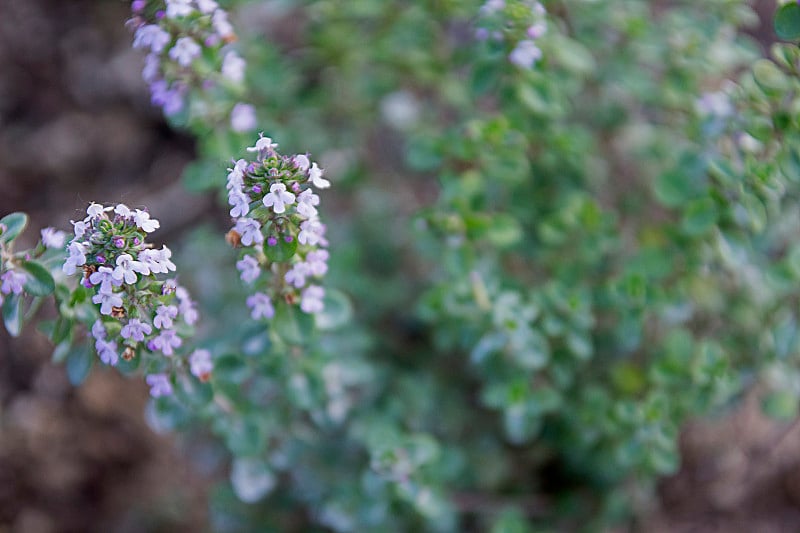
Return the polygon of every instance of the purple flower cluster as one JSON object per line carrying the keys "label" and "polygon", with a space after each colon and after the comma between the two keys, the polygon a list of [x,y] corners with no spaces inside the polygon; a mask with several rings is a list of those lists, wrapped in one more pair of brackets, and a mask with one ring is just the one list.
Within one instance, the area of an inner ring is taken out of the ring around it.
{"label": "purple flower cluster", "polygon": [[275,315],[274,304],[281,299],[290,304],[298,303],[304,312],[313,314],[323,310],[324,289],[316,283],[328,271],[328,242],[325,237],[326,226],[319,219],[317,207],[321,201],[314,190],[328,188],[331,183],[323,177],[324,171],[305,154],[283,156],[276,151],[277,145],[268,137],[260,136],[255,145],[246,149],[257,154],[254,161],[239,159],[229,170],[227,185],[231,215],[236,223],[228,235],[229,243],[246,248],[237,265],[242,281],[255,286],[255,291],[246,301],[254,319],[268,319]]}
{"label": "purple flower cluster", "polygon": [[542,52],[536,42],[547,32],[546,11],[542,4],[535,0],[487,0],[480,10],[482,25],[476,29],[476,37],[483,41],[489,40],[512,43],[513,47],[508,55],[509,62],[523,69],[531,69],[542,56]]}
{"label": "purple flower cluster", "polygon": [[[89,290],[92,303],[99,307],[100,316],[93,324],[91,331],[98,357],[107,365],[117,365],[120,357],[129,360],[138,355],[173,357],[184,342],[184,338],[198,318],[196,307],[185,289],[178,286],[174,279],[158,280],[156,274],[168,274],[177,270],[171,259],[172,252],[166,246],[156,249],[146,242],[146,236],[159,227],[159,222],[151,217],[147,211],[138,209],[133,210],[122,204],[107,207],[92,202],[84,219],[73,223],[75,235],[67,247],[68,254],[62,268],[67,275],[77,274],[79,267],[83,274],[82,285]],[[161,387],[156,389],[163,392],[167,388]]]}
{"label": "purple flower cluster", "polygon": [[[220,8],[215,0],[137,0],[132,3],[133,16],[130,23],[135,29],[133,47],[148,51],[142,76],[150,86],[152,102],[163,108],[165,114],[174,115],[185,109],[190,92],[200,99],[190,108],[191,115],[207,120],[220,107],[218,100],[213,106],[208,93],[217,88],[228,89],[231,94],[241,92],[244,81],[246,62],[231,46],[236,37],[226,11]],[[238,132],[253,131],[257,125],[254,106],[244,103],[230,102],[224,112],[232,130]]]}

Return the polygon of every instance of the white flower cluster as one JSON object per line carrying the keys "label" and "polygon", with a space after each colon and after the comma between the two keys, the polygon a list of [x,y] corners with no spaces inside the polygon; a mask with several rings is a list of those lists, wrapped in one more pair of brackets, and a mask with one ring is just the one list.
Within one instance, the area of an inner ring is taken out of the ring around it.
{"label": "white flower cluster", "polygon": [[[531,69],[542,56],[542,52],[536,42],[547,32],[546,10],[543,5],[535,0],[487,0],[480,10],[483,25],[477,28],[476,37],[480,40],[491,40],[499,42],[516,43],[508,56],[510,62],[523,69]],[[524,37],[520,39],[520,33],[524,28]]]}
{"label": "white flower cluster", "polygon": [[[230,213],[236,223],[228,236],[233,245],[246,247],[246,252],[237,264],[242,280],[257,287],[264,287],[246,299],[253,319],[270,318],[275,314],[274,303],[281,299],[291,304],[298,303],[305,313],[319,313],[323,308],[324,289],[314,281],[325,275],[328,269],[327,261],[329,256],[325,236],[326,227],[319,219],[317,207],[320,202],[319,196],[313,191],[330,187],[330,182],[322,176],[324,171],[306,155],[282,156],[276,151],[277,145],[268,137],[261,136],[254,146],[246,149],[256,154],[256,161],[238,160],[229,170],[227,186],[231,208]],[[266,275],[262,276],[262,269],[267,270]]]}
{"label": "white flower cluster", "polygon": [[[133,17],[130,22],[135,28],[133,47],[148,51],[142,76],[150,87],[153,103],[162,107],[166,115],[173,115],[182,111],[186,105],[186,97],[192,89],[200,89],[197,93],[201,98],[207,95],[208,91],[218,86],[229,87],[234,92],[241,89],[245,75],[246,61],[229,45],[237,39],[227,14],[214,0],[167,0],[163,2],[139,0],[133,3]],[[231,130],[239,132],[253,131],[256,126],[256,114],[253,105],[239,102],[228,107]],[[217,106],[197,105],[192,111],[196,114],[206,113]],[[149,4],[159,4],[166,8],[153,11]]]}
{"label": "white flower cluster", "polygon": [[[172,252],[166,246],[156,249],[145,242],[146,235],[156,230],[161,225],[144,210],[133,210],[122,204],[106,206],[91,202],[84,219],[72,223],[74,227],[74,237],[67,247],[68,254],[62,268],[65,274],[74,275],[80,267],[83,274],[82,285],[90,291],[92,303],[99,307],[100,318],[95,321],[91,329],[98,355],[105,364],[116,365],[121,357],[129,361],[138,354],[152,356],[156,354],[172,358],[184,342],[183,338],[198,318],[196,307],[186,291],[171,278],[161,282],[155,275],[172,273],[177,269],[171,258]],[[203,372],[207,379],[210,369]],[[163,386],[155,390],[166,390]]]}

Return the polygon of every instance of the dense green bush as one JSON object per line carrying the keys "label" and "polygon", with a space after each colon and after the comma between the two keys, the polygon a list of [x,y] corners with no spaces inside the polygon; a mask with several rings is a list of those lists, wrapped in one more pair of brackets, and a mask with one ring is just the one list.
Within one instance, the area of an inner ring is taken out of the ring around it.
{"label": "dense green bush", "polygon": [[[212,352],[214,369],[209,383],[178,376],[174,395],[156,399],[148,416],[155,426],[201,434],[209,427],[232,455],[231,488],[219,488],[212,502],[214,530],[458,531],[487,530],[506,532],[600,527],[626,519],[647,506],[657,479],[678,469],[677,435],[684,420],[723,410],[756,386],[770,415],[796,417],[800,387],[797,305],[800,274],[800,52],[795,45],[773,45],[766,60],[757,44],[741,32],[758,20],[745,1],[560,0],[543,2],[547,15],[536,12],[535,2],[328,0],[229,3],[248,67],[246,82],[232,94],[256,106],[259,127],[291,151],[317,155],[335,187],[326,200],[331,256],[325,311],[313,318],[288,307],[265,325],[249,319],[234,263],[238,258],[215,228],[200,228],[185,238],[176,261],[200,302],[201,320],[196,344]],[[227,161],[243,156],[254,135],[229,131],[226,121],[187,109],[170,121],[197,134],[201,154],[184,175],[188,189],[224,191]],[[782,37],[793,38],[795,6],[787,4],[777,26]],[[535,42],[536,51],[520,59],[520,41]]]}

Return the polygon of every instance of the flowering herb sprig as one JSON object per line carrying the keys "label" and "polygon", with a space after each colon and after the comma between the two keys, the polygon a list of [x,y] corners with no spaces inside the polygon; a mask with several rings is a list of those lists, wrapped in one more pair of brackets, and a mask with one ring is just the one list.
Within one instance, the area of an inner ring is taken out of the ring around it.
{"label": "flowering herb sprig", "polygon": [[201,120],[205,123],[228,121],[231,129],[236,132],[252,131],[256,125],[255,109],[252,105],[239,101],[243,92],[246,62],[231,46],[237,39],[227,13],[213,0],[135,0],[132,5],[133,16],[130,23],[135,30],[133,47],[148,50],[142,77],[149,84],[153,103],[162,107],[166,115],[171,116],[186,112],[189,120]]}
{"label": "flowering herb sprig", "polygon": [[480,10],[480,18],[476,32],[476,36],[479,40],[501,45],[505,48],[510,62],[518,67],[525,69],[531,69],[542,57],[542,52],[537,42],[547,31],[546,10],[540,2],[533,0],[487,0]]}
{"label": "flowering herb sprig", "polygon": [[[81,285],[99,313],[90,328],[96,352],[105,364],[116,366],[120,359],[130,361],[138,356],[146,359],[147,381],[154,397],[170,392],[170,375],[187,366],[180,356],[180,351],[198,318],[196,306],[185,289],[177,285],[175,279],[158,279],[158,274],[169,275],[177,269],[171,258],[172,252],[164,245],[159,250],[146,242],[146,236],[160,226],[158,220],[151,218],[147,211],[138,209],[133,210],[122,204],[108,207],[92,202],[84,219],[73,223],[74,237],[67,246],[67,256],[61,268],[66,275],[81,274]],[[191,358],[202,357],[206,364],[197,365],[190,362],[192,373],[206,381],[210,375],[210,359],[199,349]]]}
{"label": "flowering herb sprig", "polygon": [[324,171],[305,154],[285,156],[277,152],[277,145],[268,137],[261,136],[254,146],[246,149],[257,154],[254,161],[239,159],[229,170],[227,187],[229,192],[230,213],[236,223],[228,235],[229,242],[245,251],[237,264],[242,280],[254,287],[254,293],[246,300],[254,319],[271,319],[275,314],[275,304],[281,300],[290,305],[298,304],[303,312],[313,314],[322,311],[325,292],[318,280],[327,272],[328,251],[324,248],[329,244],[325,237],[326,226],[320,222],[317,207],[320,201],[315,189],[329,188],[330,182],[322,176]]}

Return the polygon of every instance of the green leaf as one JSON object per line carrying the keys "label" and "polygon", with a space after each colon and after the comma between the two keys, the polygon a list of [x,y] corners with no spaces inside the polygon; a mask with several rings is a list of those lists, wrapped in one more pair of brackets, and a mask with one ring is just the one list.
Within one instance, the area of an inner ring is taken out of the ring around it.
{"label": "green leaf", "polygon": [[270,261],[277,262],[286,262],[293,257],[296,252],[298,245],[298,241],[296,237],[292,237],[290,242],[286,242],[284,236],[278,236],[276,245],[270,246],[267,241],[265,241],[263,247],[264,252]]}
{"label": "green leaf", "polygon": [[66,357],[66,370],[70,383],[74,386],[78,386],[86,379],[93,364],[94,360],[92,352],[87,345],[82,344],[73,348]]}
{"label": "green leaf", "polygon": [[703,234],[710,230],[716,223],[718,219],[718,211],[715,202],[709,198],[703,198],[689,202],[683,216],[682,225],[685,232],[691,235],[695,236]]}
{"label": "green leaf", "polygon": [[670,207],[680,207],[690,200],[697,198],[707,186],[705,174],[707,167],[706,163],[696,155],[691,153],[687,153],[682,155],[677,165],[659,176],[655,184],[654,191],[657,199],[664,205]]}
{"label": "green leaf", "polygon": [[800,39],[800,5],[793,1],[778,9],[775,15],[774,22],[774,26],[775,32],[780,39],[785,40],[795,40]]}
{"label": "green leaf", "polygon": [[243,358],[239,356],[231,354],[226,354],[214,360],[214,366],[212,374],[212,380],[214,383],[229,382],[227,383],[241,384],[252,375],[252,371]]}
{"label": "green leaf", "polygon": [[314,315],[317,327],[321,330],[333,330],[347,323],[352,318],[352,306],[348,297],[340,291],[330,289],[326,289],[325,296],[323,300],[324,306],[323,311]]}
{"label": "green leaf", "polygon": [[16,212],[5,216],[0,221],[5,227],[0,234],[0,243],[7,243],[13,241],[25,228],[28,222],[28,216],[24,213]]}
{"label": "green leaf", "polygon": [[496,85],[499,80],[500,71],[498,68],[498,61],[488,61],[477,65],[472,74],[471,84],[473,92],[477,95],[481,95],[489,91]]}
{"label": "green leaf", "polygon": [[276,332],[284,341],[290,344],[304,344],[307,340],[310,334],[314,329],[313,320],[313,316],[301,311],[298,306],[285,303],[287,302],[279,301],[276,306],[276,311],[271,323],[272,330]]}
{"label": "green leaf", "polygon": [[52,362],[57,363],[62,363],[66,359],[70,352],[71,346],[72,346],[71,339],[68,339],[64,341],[57,344],[54,349],[51,358]]}
{"label": "green leaf", "polygon": [[754,78],[760,87],[766,92],[772,92],[777,93],[787,91],[790,87],[790,80],[772,61],[765,59],[760,59],[753,66],[753,74]]}
{"label": "green leaf", "polygon": [[25,291],[32,295],[43,297],[53,293],[55,289],[55,284],[53,278],[47,269],[39,263],[34,261],[24,261],[21,266],[29,275],[26,280],[25,285]]}
{"label": "green leaf", "polygon": [[7,330],[11,336],[16,337],[21,333],[23,323],[22,318],[22,300],[20,295],[11,294],[6,297],[2,306],[2,314],[4,323]]}
{"label": "green leaf", "polygon": [[486,233],[486,238],[494,245],[499,248],[504,248],[509,247],[519,242],[523,236],[523,231],[518,221],[510,215],[499,214],[492,217]]}

